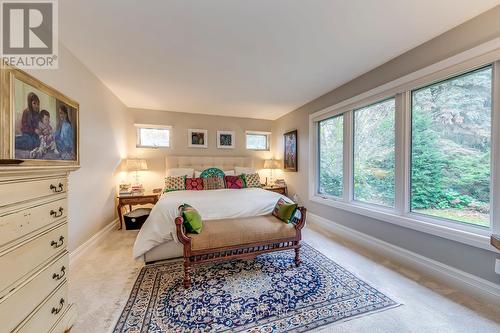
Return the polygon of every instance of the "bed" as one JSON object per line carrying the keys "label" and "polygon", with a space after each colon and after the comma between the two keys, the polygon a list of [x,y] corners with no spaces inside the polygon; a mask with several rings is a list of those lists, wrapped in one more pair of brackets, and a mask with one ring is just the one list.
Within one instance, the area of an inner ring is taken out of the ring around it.
{"label": "bed", "polygon": [[[135,258],[141,258],[145,261],[150,262],[183,257],[183,245],[177,240],[176,232],[175,219],[178,215],[178,206],[184,203],[188,203],[197,209],[204,220],[213,220],[231,218],[239,218],[264,215],[270,214],[279,198],[284,198],[285,201],[292,202],[289,198],[277,193],[257,188],[247,188],[243,189],[228,189],[193,191],[179,191],[164,193],[153,208],[149,217],[141,229],[134,244],[133,254]],[[192,168],[196,170],[203,170],[210,167],[216,167],[222,170],[233,170],[237,167],[246,167],[250,168],[259,164],[252,159],[244,157],[189,157],[179,156],[175,157],[169,156],[166,162],[166,170],[177,168]]]}

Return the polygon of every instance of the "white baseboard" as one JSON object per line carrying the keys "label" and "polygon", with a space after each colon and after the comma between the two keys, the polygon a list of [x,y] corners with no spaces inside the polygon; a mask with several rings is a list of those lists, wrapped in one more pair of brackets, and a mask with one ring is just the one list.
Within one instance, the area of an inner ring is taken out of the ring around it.
{"label": "white baseboard", "polygon": [[347,239],[361,246],[372,250],[392,259],[397,262],[423,272],[458,289],[475,296],[484,300],[500,306],[500,285],[494,283],[471,274],[418,254],[368,235],[312,213],[307,212],[307,222],[314,225],[315,224],[323,228]]}
{"label": "white baseboard", "polygon": [[93,245],[99,241],[108,233],[118,224],[118,219],[115,219],[103,228],[96,233],[90,238],[82,244],[77,248],[69,253],[69,257],[70,265],[73,263],[84,253]]}

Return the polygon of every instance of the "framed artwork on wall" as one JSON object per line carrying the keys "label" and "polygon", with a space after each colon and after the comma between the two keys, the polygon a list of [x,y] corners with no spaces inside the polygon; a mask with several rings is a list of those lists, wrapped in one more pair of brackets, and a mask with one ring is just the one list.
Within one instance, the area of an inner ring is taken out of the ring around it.
{"label": "framed artwork on wall", "polygon": [[0,111],[2,128],[1,139],[1,158],[23,160],[24,164],[41,165],[79,165],[79,104],[61,93],[22,71],[2,64],[0,80],[2,98]]}
{"label": "framed artwork on wall", "polygon": [[287,171],[298,172],[298,149],[297,130],[293,130],[284,134],[284,170]]}
{"label": "framed artwork on wall", "polygon": [[188,147],[195,148],[208,148],[208,130],[204,129],[188,129]]}
{"label": "framed artwork on wall", "polygon": [[234,149],[235,147],[235,132],[233,131],[217,131],[217,148],[222,149]]}

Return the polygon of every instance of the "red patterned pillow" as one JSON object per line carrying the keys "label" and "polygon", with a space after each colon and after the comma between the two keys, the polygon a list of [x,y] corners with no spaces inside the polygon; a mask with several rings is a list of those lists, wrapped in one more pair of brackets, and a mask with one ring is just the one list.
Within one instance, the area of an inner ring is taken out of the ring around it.
{"label": "red patterned pillow", "polygon": [[233,189],[240,189],[245,187],[245,183],[243,177],[241,176],[225,176],[224,178],[226,186],[226,188]]}
{"label": "red patterned pillow", "polygon": [[186,181],[185,186],[186,190],[202,190],[204,189],[203,184],[203,179],[201,178],[186,178]]}

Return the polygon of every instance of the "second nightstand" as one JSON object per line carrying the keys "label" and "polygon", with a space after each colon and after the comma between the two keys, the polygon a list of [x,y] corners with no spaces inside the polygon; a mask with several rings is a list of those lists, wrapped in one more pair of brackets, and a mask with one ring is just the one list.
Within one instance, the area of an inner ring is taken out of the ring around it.
{"label": "second nightstand", "polygon": [[273,186],[263,186],[262,188],[266,190],[272,191],[286,196],[287,194],[287,189],[286,185],[275,185]]}

